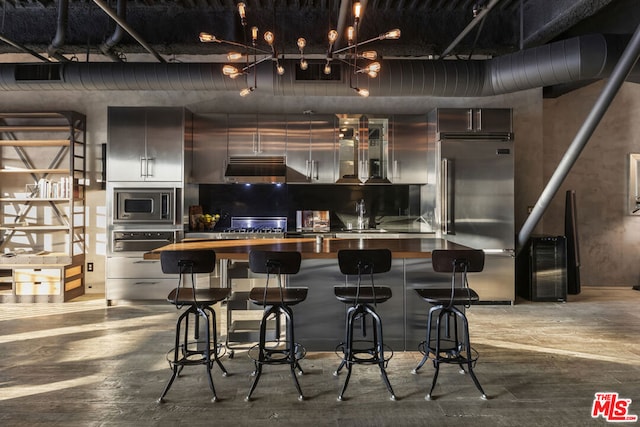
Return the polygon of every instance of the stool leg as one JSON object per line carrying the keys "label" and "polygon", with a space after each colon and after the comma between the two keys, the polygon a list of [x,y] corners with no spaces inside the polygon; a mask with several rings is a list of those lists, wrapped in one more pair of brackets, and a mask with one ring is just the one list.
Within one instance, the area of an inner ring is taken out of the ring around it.
{"label": "stool leg", "polygon": [[205,326],[205,339],[206,341],[204,351],[204,356],[206,364],[205,368],[206,370],[208,382],[213,395],[212,402],[218,401],[217,397],[211,374],[211,369],[212,365],[211,358],[211,347],[210,349],[211,337],[210,335],[211,331],[210,324],[210,320],[208,315],[204,309],[198,307],[198,312],[204,322]]}
{"label": "stool leg", "polygon": [[228,372],[222,363],[218,355],[218,348],[217,333],[216,318],[215,311],[211,307],[207,306],[203,308],[208,311],[210,320],[211,340],[213,347],[213,352],[212,356],[213,360],[211,363],[213,366],[213,361],[215,361],[221,370],[224,377],[228,376]]}
{"label": "stool leg", "polygon": [[424,355],[422,359],[416,367],[410,372],[413,374],[417,374],[418,371],[425,363],[428,360],[430,352],[429,353],[431,338],[431,334],[432,320],[434,312],[441,308],[438,306],[432,306],[428,313],[427,321],[426,336],[424,344],[425,344],[424,349]]}
{"label": "stool leg", "polygon": [[189,311],[187,310],[180,315],[176,323],[176,328],[174,348],[174,357],[172,363],[171,361],[172,374],[161,395],[158,400],[158,403],[163,403],[165,397],[172,385],[180,370],[182,369],[183,365],[179,363],[180,359],[180,347],[181,325],[183,320],[189,315]]}
{"label": "stool leg", "polygon": [[266,334],[267,320],[270,315],[274,312],[274,307],[265,308],[265,309],[260,325],[259,349],[259,353],[258,360],[254,362],[256,369],[254,373],[254,379],[250,387],[250,389],[246,397],[245,396],[245,401],[249,401],[253,392],[258,384],[262,371],[262,365],[266,359],[265,349],[266,343]]}
{"label": "stool leg", "polygon": [[374,345],[376,346],[376,350],[378,359],[378,363],[382,378],[388,390],[391,394],[391,400],[397,400],[387,375],[385,367],[384,349],[382,329],[382,322],[380,317],[375,310],[368,307],[366,309],[371,316],[373,320],[374,331]]}
{"label": "stool leg", "polygon": [[[345,318],[345,339],[349,337],[350,326],[352,321],[351,320],[351,314],[355,309],[354,305],[347,310]],[[334,372],[333,376],[338,376],[343,367],[346,365],[348,357],[347,356],[348,350],[347,343],[345,340],[343,350],[343,358],[338,368]]]}
{"label": "stool leg", "polygon": [[428,393],[425,397],[426,400],[432,400],[432,393],[434,389],[436,384],[439,371],[440,360],[440,356],[441,332],[441,322],[444,315],[448,315],[445,310],[441,310],[438,315],[436,322],[436,338],[435,351],[433,363],[435,369],[431,387]]}
{"label": "stool leg", "polygon": [[354,307],[350,307],[347,312],[346,331],[346,341],[344,351],[344,357],[335,375],[346,365],[347,369],[347,375],[341,391],[337,400],[342,401],[348,385],[352,371],[353,359],[353,333],[354,321],[358,313],[361,312],[361,306]]}
{"label": "stool leg", "polygon": [[295,371],[297,366],[299,367],[298,361],[296,357],[296,348],[294,331],[293,314],[292,310],[288,307],[280,307],[285,316],[287,331],[287,345],[289,345],[287,356],[289,360],[291,372],[296,388],[299,394],[298,400],[304,400],[304,396],[302,391]]}
{"label": "stool leg", "polygon": [[464,334],[464,344],[467,356],[466,361],[468,371],[473,381],[477,388],[481,393],[481,398],[486,401],[488,398],[475,374],[473,370],[473,363],[471,355],[471,349],[469,333],[468,325],[468,321],[466,317],[462,312],[458,311],[459,314],[463,322]]}

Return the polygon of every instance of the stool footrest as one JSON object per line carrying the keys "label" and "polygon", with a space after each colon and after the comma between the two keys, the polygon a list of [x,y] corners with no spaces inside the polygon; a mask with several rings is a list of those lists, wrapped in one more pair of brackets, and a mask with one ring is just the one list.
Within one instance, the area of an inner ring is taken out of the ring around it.
{"label": "stool footrest", "polygon": [[[255,363],[262,364],[290,364],[292,360],[290,356],[293,355],[293,360],[297,361],[303,359],[306,355],[306,351],[305,347],[298,343],[293,343],[293,345],[287,341],[266,341],[263,349],[262,350],[264,357],[263,361],[260,358],[260,344],[256,344],[249,349],[248,355]],[[272,343],[272,347],[268,345]]]}
{"label": "stool footrest", "polygon": [[455,341],[449,340],[441,340],[441,346],[439,355],[436,355],[436,350],[435,346],[429,348],[426,344],[426,341],[421,342],[418,347],[421,354],[428,355],[428,358],[432,360],[436,360],[440,363],[462,364],[469,363],[475,364],[479,357],[478,353],[474,348],[470,347],[468,352],[455,346]]}
{"label": "stool footrest", "polygon": [[[358,340],[352,342],[352,359],[348,360],[345,353],[345,344],[344,342],[337,345],[335,349],[335,353],[341,360],[358,364],[378,364],[384,360],[385,366],[394,355],[393,350],[387,345],[383,344],[384,358],[382,361],[373,342],[374,341]],[[366,357],[361,357],[358,355],[366,355]]]}
{"label": "stool footrest", "polygon": [[[173,348],[167,352],[166,360],[167,360],[171,369],[174,365],[181,366],[206,364],[205,354],[204,350],[195,350],[185,349],[182,344],[179,349],[182,356],[177,360],[172,360],[170,356],[175,355],[175,348]],[[214,359],[214,354],[219,358],[226,354],[226,349],[222,344],[218,344],[216,349],[210,347],[210,358],[212,362]],[[189,346],[205,345],[205,341],[193,341],[188,343]]]}

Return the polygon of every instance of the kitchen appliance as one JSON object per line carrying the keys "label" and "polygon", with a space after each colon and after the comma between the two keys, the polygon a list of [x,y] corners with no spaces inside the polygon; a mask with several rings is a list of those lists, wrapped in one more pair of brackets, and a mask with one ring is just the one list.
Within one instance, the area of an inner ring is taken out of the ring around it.
{"label": "kitchen appliance", "polygon": [[125,253],[138,252],[148,252],[155,249],[175,242],[176,237],[174,231],[114,231],[112,234],[112,252],[121,255]]}
{"label": "kitchen appliance", "polygon": [[527,245],[518,256],[518,266],[517,291],[519,296],[532,301],[567,301],[567,241],[565,236],[532,236]]}
{"label": "kitchen appliance", "polygon": [[286,180],[286,160],[284,156],[234,156],[229,158],[225,174],[225,181],[233,183],[284,183]]}
{"label": "kitchen appliance", "polygon": [[287,217],[257,217],[248,216],[244,217],[232,217],[230,227],[218,232],[189,232],[185,234],[185,241],[201,240],[203,239],[210,240],[243,239],[274,238],[284,238],[287,230]]}
{"label": "kitchen appliance", "polygon": [[117,224],[136,223],[173,224],[175,219],[176,193],[175,188],[114,188],[113,203],[114,201],[113,214],[113,223]]}
{"label": "kitchen appliance", "polygon": [[300,210],[296,212],[296,231],[323,232],[330,232],[330,212],[327,210]]}
{"label": "kitchen appliance", "polygon": [[474,276],[473,288],[478,292],[481,302],[513,302],[515,298],[515,235],[514,192],[514,161],[512,125],[512,113],[510,109],[468,109],[453,108],[433,110],[429,115],[428,134],[429,150],[435,170],[436,187],[435,209],[442,236],[448,240],[471,248],[485,250],[485,267],[482,274]]}

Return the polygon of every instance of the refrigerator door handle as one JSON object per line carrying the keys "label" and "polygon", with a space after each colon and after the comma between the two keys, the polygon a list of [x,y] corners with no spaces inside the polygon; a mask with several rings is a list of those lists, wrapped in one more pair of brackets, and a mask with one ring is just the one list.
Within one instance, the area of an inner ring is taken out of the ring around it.
{"label": "refrigerator door handle", "polygon": [[482,249],[486,256],[487,255],[494,255],[510,257],[515,258],[516,254],[515,250],[513,249]]}
{"label": "refrigerator door handle", "polygon": [[442,232],[445,234],[455,234],[454,213],[453,183],[454,163],[453,159],[443,158],[441,161],[441,196],[442,218],[443,218],[442,225]]}

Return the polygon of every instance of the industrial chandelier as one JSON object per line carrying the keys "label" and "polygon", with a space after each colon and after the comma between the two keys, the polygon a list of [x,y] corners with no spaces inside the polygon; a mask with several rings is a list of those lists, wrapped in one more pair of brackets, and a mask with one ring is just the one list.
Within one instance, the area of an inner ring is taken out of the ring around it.
{"label": "industrial chandelier", "polygon": [[[283,75],[285,70],[280,62],[280,58],[275,46],[275,36],[273,32],[267,30],[262,37],[267,44],[269,50],[258,47],[259,29],[253,25],[250,30],[251,41],[249,45],[248,38],[246,11],[246,5],[242,2],[238,2],[237,7],[243,29],[244,43],[220,39],[210,33],[202,32],[199,36],[200,41],[206,43],[221,43],[244,49],[244,54],[237,52],[229,52],[226,58],[230,61],[245,59],[245,65],[240,68],[234,65],[223,65],[222,73],[232,79],[245,76],[246,87],[241,90],[240,95],[245,96],[257,89],[257,78],[256,69],[257,65],[268,60],[273,61],[277,75]],[[346,64],[350,67],[349,78],[349,87],[359,95],[365,97],[369,96],[369,91],[364,88],[360,88],[358,84],[360,74],[365,74],[371,78],[375,78],[381,70],[381,64],[377,62],[370,62],[364,66],[360,66],[361,60],[374,61],[378,58],[377,51],[367,51],[359,52],[360,47],[373,41],[389,39],[398,39],[402,32],[398,29],[392,30],[370,39],[363,41],[358,41],[358,34],[362,11],[361,3],[356,1],[353,5],[353,25],[348,27],[346,31],[348,46],[335,50],[335,44],[338,38],[338,33],[334,28],[328,32],[328,45],[323,72],[327,75],[331,74],[331,66],[333,61],[339,61]],[[299,37],[296,42],[299,53],[299,65],[301,70],[305,70],[309,67],[304,51],[307,43],[305,38]],[[249,75],[253,73],[253,80],[250,84]]]}

